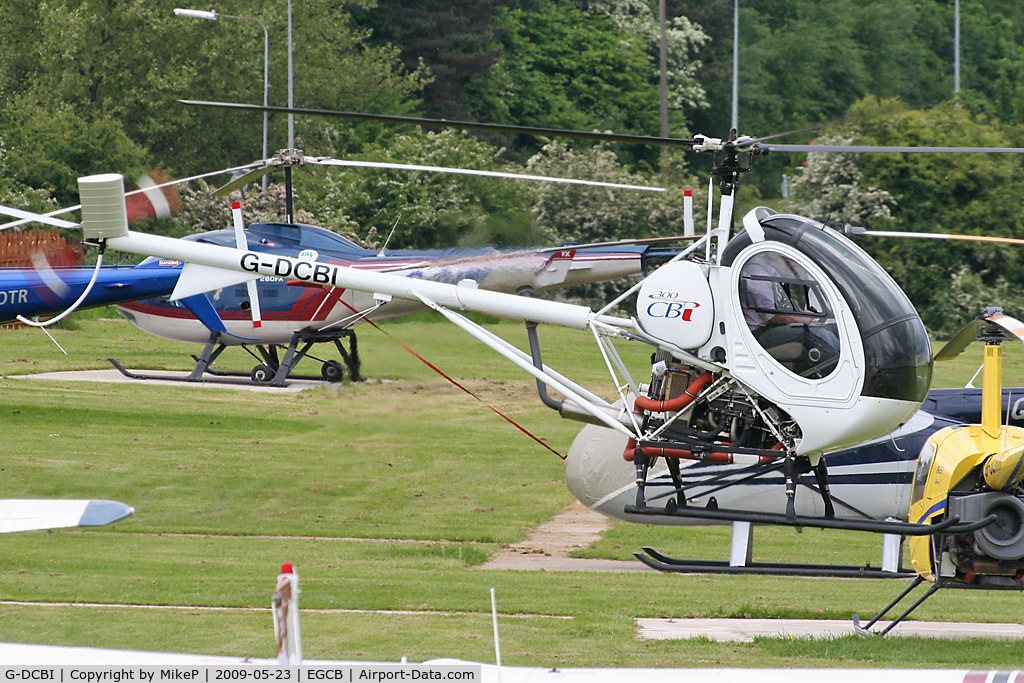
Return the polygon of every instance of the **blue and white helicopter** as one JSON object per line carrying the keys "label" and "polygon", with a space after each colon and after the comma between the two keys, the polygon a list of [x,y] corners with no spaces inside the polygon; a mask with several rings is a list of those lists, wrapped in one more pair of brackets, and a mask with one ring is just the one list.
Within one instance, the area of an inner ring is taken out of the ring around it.
{"label": "blue and white helicopter", "polygon": [[[334,344],[342,360],[320,360],[322,380],[360,379],[355,322],[403,315],[425,309],[422,304],[398,299],[381,304],[362,292],[303,281],[284,272],[257,278],[219,273],[172,259],[150,258],[133,267],[114,266],[51,268],[42,260],[32,268],[0,268],[0,322],[17,319],[33,325],[29,318],[75,308],[115,304],[123,316],[145,332],[170,340],[205,345],[191,372],[181,379],[199,381],[208,373],[223,374],[210,367],[227,347],[241,346],[259,362],[249,374],[253,381],[282,386],[316,343]],[[679,251],[657,246],[683,237],[643,239],[587,245],[565,245],[547,248],[392,250],[369,250],[325,228],[291,222],[244,224],[237,201],[232,208],[234,228],[187,236],[186,240],[202,244],[247,248],[256,252],[440,282],[455,283],[469,278],[488,290],[512,292],[525,288],[538,292],[564,286],[592,283],[645,273],[652,263],[663,261]],[[223,196],[275,167],[312,164],[337,165],[495,176],[503,178],[578,184],[641,191],[664,191],[660,188],[487,171],[338,160],[280,153],[277,157],[241,167],[147,187],[147,192],[219,173],[250,171],[215,192]],[[28,213],[0,206],[0,212],[17,218],[10,226],[26,222]],[[64,229],[78,225],[56,217],[56,212],[45,217],[45,222]],[[124,374],[143,379],[146,375],[129,371],[113,361]]]}

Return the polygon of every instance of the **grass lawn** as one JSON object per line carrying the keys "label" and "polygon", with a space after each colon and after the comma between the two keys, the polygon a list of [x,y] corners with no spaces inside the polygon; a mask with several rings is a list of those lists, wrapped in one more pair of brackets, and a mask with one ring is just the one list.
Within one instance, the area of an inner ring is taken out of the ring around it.
{"label": "grass lawn", "polygon": [[[485,571],[476,568],[502,545],[518,541],[571,502],[560,460],[401,349],[394,340],[407,344],[563,454],[578,428],[539,404],[532,380],[450,325],[423,318],[385,325],[395,340],[367,327],[359,333],[366,381],[292,394],[266,394],[206,387],[0,379],[0,419],[3,429],[0,483],[5,497],[111,498],[135,505],[136,515],[109,528],[13,534],[0,537],[0,641],[273,656],[269,600],[280,562],[293,561],[302,578],[304,654],[311,658],[425,659],[445,656],[492,660],[488,589],[497,588],[504,662],[514,665],[585,666],[704,666],[1017,668],[1024,657],[1024,644],[975,640],[951,643],[924,639],[759,639],[752,643],[637,640],[635,617],[797,617],[849,619],[851,613],[872,614],[906,584],[894,581],[571,572]],[[116,356],[128,367],[185,370],[195,349],[145,336],[123,321],[96,318],[54,333],[71,355],[65,356],[37,330],[0,330],[0,375],[108,367],[106,357]],[[869,535],[759,528],[757,557],[878,564],[881,542]],[[615,523],[590,556],[626,558],[643,545],[693,557],[727,557],[727,528],[673,529]],[[929,600],[916,616],[923,619],[1021,622],[1021,595],[948,590]],[[542,328],[545,362],[608,397],[604,367],[587,333]],[[980,362],[969,353],[938,372],[936,386],[963,384]],[[1007,344],[1007,384],[1024,385],[1023,354]],[[623,351],[643,381],[647,348],[628,344]],[[246,371],[255,363],[239,351],[228,351],[218,366]],[[489,326],[507,339],[526,344],[521,324],[500,323]]]}

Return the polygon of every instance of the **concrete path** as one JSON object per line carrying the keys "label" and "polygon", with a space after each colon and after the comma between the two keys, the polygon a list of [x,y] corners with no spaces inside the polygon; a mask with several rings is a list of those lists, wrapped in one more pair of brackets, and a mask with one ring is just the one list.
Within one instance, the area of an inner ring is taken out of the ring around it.
{"label": "concrete path", "polygon": [[570,552],[587,547],[599,539],[609,524],[607,518],[586,508],[582,503],[576,501],[555,517],[539,526],[525,541],[504,548],[495,553],[481,569],[568,571],[655,571],[635,560],[586,559],[569,557]]}
{"label": "concrete path", "polygon": [[[852,621],[828,620],[769,619],[680,619],[638,618],[639,638],[653,640],[682,639],[704,637],[717,641],[752,642],[756,636],[799,638],[827,638],[855,634]],[[978,638],[1009,640],[1024,639],[1024,624],[1000,623],[973,623],[906,621],[894,628],[889,635],[929,637],[951,639]],[[874,628],[883,629],[889,622],[881,622]]]}

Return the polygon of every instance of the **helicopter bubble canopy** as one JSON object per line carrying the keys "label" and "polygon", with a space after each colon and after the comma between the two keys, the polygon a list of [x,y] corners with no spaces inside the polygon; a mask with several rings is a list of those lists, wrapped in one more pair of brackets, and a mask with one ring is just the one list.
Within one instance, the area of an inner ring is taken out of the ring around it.
{"label": "helicopter bubble canopy", "polygon": [[878,419],[896,428],[917,409],[927,393],[932,369],[930,346],[924,325],[909,300],[892,278],[861,249],[840,233],[815,221],[762,209],[754,211],[765,238],[755,242],[745,229],[731,239],[720,258],[721,269],[711,270],[710,284],[718,307],[711,337],[698,352],[699,356],[723,363],[735,377],[787,411],[801,425],[802,442],[798,450],[805,453],[817,450],[816,445],[839,441],[851,443],[879,429]]}

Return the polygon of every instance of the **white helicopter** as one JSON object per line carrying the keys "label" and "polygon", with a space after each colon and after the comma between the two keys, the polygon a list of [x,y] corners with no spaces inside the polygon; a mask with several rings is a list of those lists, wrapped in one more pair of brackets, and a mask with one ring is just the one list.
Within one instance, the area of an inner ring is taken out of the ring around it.
{"label": "white helicopter", "polygon": [[[750,168],[740,160],[774,151],[810,151],[810,145],[778,145],[747,137],[676,139],[544,130],[543,134],[568,134],[592,139],[677,145],[716,155],[711,181],[719,180],[720,206],[716,225],[709,205],[707,233],[677,257],[600,309],[483,290],[472,279],[453,284],[416,280],[298,258],[130,232],[124,214],[123,179],[114,173],[79,179],[84,237],[98,247],[192,263],[210,274],[286,277],[315,285],[368,292],[380,306],[396,298],[423,303],[534,377],[541,388],[541,399],[564,417],[590,423],[577,437],[567,461],[567,481],[578,498],[603,513],[637,522],[665,524],[748,523],[832,528],[926,537],[964,537],[992,524],[996,517],[973,509],[965,520],[952,514],[906,521],[911,501],[861,479],[844,477],[830,487],[826,454],[904,429],[909,433],[930,385],[932,362],[927,332],[910,302],[891,277],[843,233],[864,232],[759,208],[742,217],[742,230],[733,233],[733,213],[740,174]],[[535,322],[591,331],[607,365],[618,400],[607,401],[543,364],[533,328]],[[526,354],[460,314],[460,309],[527,321],[533,353]],[[638,382],[612,345],[618,339],[651,346],[650,380]],[[813,151],[902,152],[1024,152],[1022,148],[815,147]],[[373,118],[469,128],[536,133],[536,129],[369,115]],[[813,495],[796,496],[802,476],[814,472]],[[635,314],[614,315],[615,307],[635,295]],[[880,473],[879,462],[848,462],[857,471]],[[336,112],[268,107],[272,111],[321,114]],[[171,300],[190,295],[189,285],[179,284]],[[557,391],[565,398],[553,400],[543,387]]]}

